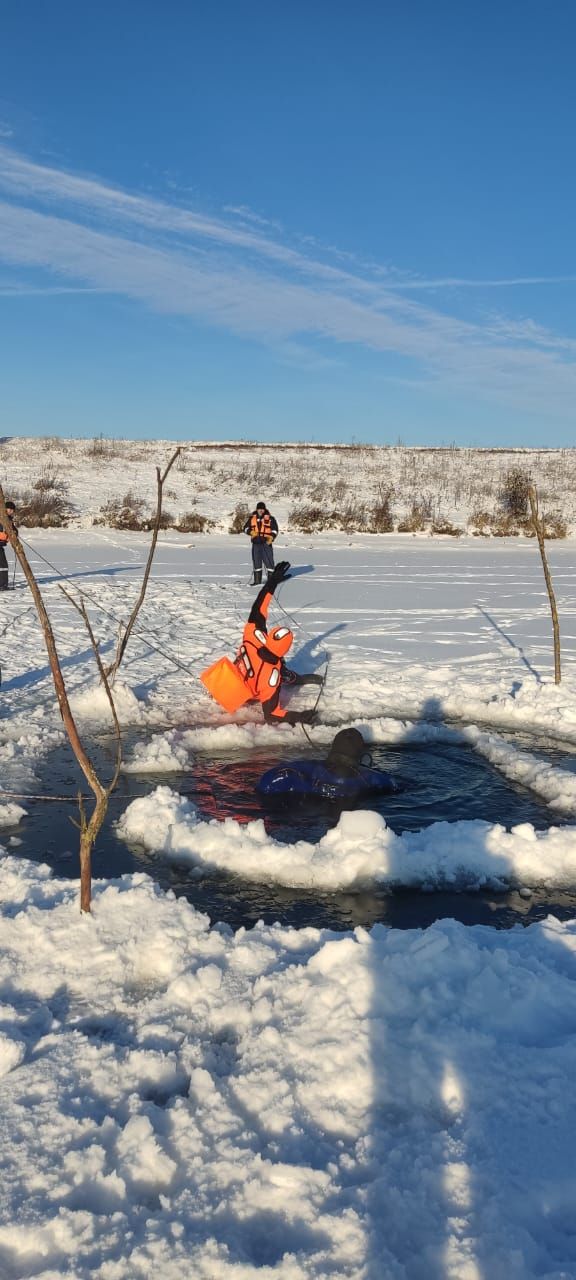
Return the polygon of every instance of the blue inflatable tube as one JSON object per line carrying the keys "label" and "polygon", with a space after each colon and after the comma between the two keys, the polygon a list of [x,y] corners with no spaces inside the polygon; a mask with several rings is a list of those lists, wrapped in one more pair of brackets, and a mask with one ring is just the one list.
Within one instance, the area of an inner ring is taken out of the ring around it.
{"label": "blue inflatable tube", "polygon": [[381,770],[359,765],[345,775],[339,775],[322,761],[306,760],[296,760],[268,770],[260,779],[256,787],[259,794],[268,798],[297,797],[321,798],[331,800],[352,800],[363,794],[397,794],[400,788],[391,775]]}

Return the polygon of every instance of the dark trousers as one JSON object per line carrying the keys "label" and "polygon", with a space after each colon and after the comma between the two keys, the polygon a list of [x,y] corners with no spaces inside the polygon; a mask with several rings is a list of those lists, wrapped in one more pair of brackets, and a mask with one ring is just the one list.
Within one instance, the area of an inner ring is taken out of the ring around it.
{"label": "dark trousers", "polygon": [[255,574],[259,571],[261,572],[263,564],[269,573],[274,569],[274,561],[273,548],[271,544],[262,539],[256,538],[252,540],[252,556],[253,566]]}
{"label": "dark trousers", "polygon": [[7,590],[9,585],[8,578],[9,575],[8,564],[6,557],[6,553],[3,545],[0,545],[0,590]]}

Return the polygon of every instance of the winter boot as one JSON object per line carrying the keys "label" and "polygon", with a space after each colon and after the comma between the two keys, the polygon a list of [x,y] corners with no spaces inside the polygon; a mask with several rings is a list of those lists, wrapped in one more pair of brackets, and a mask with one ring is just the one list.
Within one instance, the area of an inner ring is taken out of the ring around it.
{"label": "winter boot", "polygon": [[262,581],[262,569],[254,570],[253,573],[253,578],[251,584],[253,586],[257,585],[261,585]]}

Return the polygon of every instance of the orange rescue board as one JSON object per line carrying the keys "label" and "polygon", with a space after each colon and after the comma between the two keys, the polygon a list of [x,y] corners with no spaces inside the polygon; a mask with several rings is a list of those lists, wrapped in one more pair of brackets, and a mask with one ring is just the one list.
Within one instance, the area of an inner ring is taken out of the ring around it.
{"label": "orange rescue board", "polygon": [[199,678],[212,697],[229,713],[233,713],[253,697],[238,669],[227,657],[223,657],[201,673]]}

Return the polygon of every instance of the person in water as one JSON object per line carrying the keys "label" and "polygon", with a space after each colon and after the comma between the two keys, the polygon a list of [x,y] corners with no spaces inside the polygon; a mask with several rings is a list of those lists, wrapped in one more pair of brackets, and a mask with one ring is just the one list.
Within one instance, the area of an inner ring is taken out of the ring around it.
{"label": "person in water", "polygon": [[299,712],[286,710],[280,704],[281,685],[297,686],[308,684],[322,685],[322,677],[316,674],[300,675],[289,668],[283,661],[293,642],[293,633],[287,626],[276,626],[268,630],[268,610],[276,587],[289,577],[290,563],[282,560],[275,568],[253,603],[235,662],[254,699],[260,701],[266,721],[272,723],[282,721],[287,724],[311,723],[314,715],[314,709]]}
{"label": "person in water", "polygon": [[337,732],[325,760],[297,760],[281,764],[265,772],[255,787],[260,795],[270,798],[316,797],[330,800],[345,799],[355,799],[362,794],[377,793],[395,794],[400,788],[390,774],[373,767],[369,756],[366,764],[366,744],[359,729],[349,728]]}

